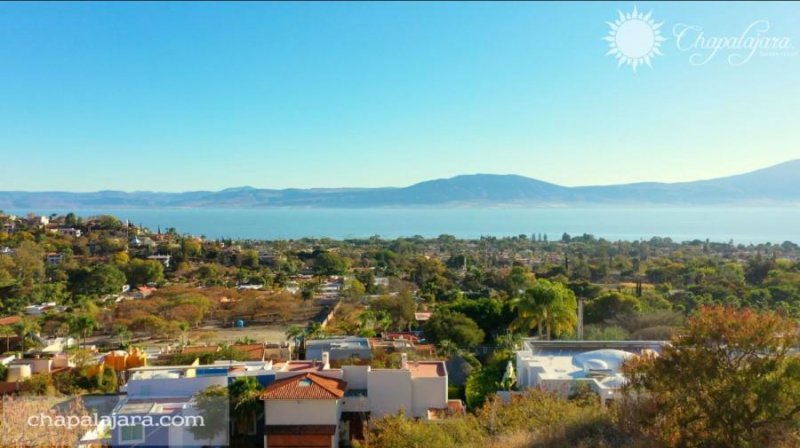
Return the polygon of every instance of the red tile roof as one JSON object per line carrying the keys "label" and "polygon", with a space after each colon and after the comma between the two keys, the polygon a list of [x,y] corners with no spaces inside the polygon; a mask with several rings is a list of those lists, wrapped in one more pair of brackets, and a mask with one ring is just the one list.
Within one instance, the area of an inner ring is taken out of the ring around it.
{"label": "red tile roof", "polygon": [[268,425],[264,427],[267,434],[294,435],[334,435],[336,431],[336,425]]}
{"label": "red tile roof", "polygon": [[255,361],[260,361],[264,360],[265,349],[263,344],[237,344],[230,347],[237,351],[244,353],[247,357],[248,360]]}
{"label": "red tile roof", "polygon": [[21,317],[19,316],[8,316],[6,317],[0,318],[0,325],[4,326],[9,325],[13,325],[21,321]]}
{"label": "red tile roof", "polygon": [[186,346],[181,349],[181,354],[192,354],[213,353],[219,351],[219,346]]}
{"label": "red tile roof", "polygon": [[306,373],[277,381],[271,384],[262,392],[260,397],[262,400],[273,399],[339,399],[343,397],[346,389],[346,382],[338,379],[327,378],[313,373]]}

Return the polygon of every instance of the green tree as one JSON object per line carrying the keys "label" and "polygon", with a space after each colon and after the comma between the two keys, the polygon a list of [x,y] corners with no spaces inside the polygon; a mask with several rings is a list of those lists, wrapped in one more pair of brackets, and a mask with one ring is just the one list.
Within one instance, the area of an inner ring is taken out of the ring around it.
{"label": "green tree", "polygon": [[15,250],[13,255],[15,275],[23,286],[28,287],[32,287],[35,283],[43,281],[45,276],[44,251],[40,246],[31,241],[23,241]]}
{"label": "green tree", "polygon": [[317,254],[314,259],[313,270],[316,275],[341,275],[345,273],[349,264],[347,259],[333,252],[324,251]]}
{"label": "green tree", "polygon": [[229,395],[227,387],[216,385],[212,385],[194,395],[195,405],[198,413],[203,419],[204,425],[195,425],[188,428],[197,439],[212,441],[217,435],[222,433],[228,427],[229,413]]}
{"label": "green tree", "polygon": [[14,328],[8,325],[2,325],[0,328],[0,337],[5,338],[5,346],[6,346],[5,350],[6,352],[10,351],[10,338],[16,335]]}
{"label": "green tree", "polygon": [[548,339],[553,335],[557,337],[561,335],[571,333],[577,325],[577,302],[574,292],[561,283],[541,279],[536,281],[532,287],[526,290],[522,296],[512,301],[512,306],[519,314],[512,324],[512,328],[527,332],[536,327],[538,334]]}
{"label": "green tree", "polygon": [[465,348],[473,347],[479,344],[484,340],[485,334],[472,319],[463,314],[444,309],[436,310],[426,323],[424,329],[426,336],[436,342],[448,340],[460,347]]}
{"label": "green tree", "polygon": [[594,299],[587,302],[585,306],[584,320],[586,324],[602,323],[612,318],[620,315],[635,314],[641,310],[641,302],[634,296],[617,292],[607,292]]}
{"label": "green tree", "polygon": [[161,282],[164,278],[164,272],[163,265],[159,262],[155,260],[150,260],[132,259],[124,268],[125,274],[131,287]]}
{"label": "green tree", "polygon": [[91,296],[98,296],[102,295],[120,293],[124,284],[126,283],[126,278],[125,274],[112,264],[100,264],[91,269],[87,268],[83,268],[70,272],[69,279],[69,289],[75,294]]}
{"label": "green tree", "polygon": [[78,334],[81,341],[80,345],[85,345],[86,338],[96,329],[98,328],[98,323],[93,316],[86,314],[80,314],[82,315],[73,316],[69,321],[71,332]]}
{"label": "green tree", "polygon": [[39,324],[35,319],[27,317],[23,317],[21,321],[14,325],[14,330],[20,339],[21,347],[21,351],[24,353],[27,347],[27,342],[30,336],[39,332],[41,328]]}

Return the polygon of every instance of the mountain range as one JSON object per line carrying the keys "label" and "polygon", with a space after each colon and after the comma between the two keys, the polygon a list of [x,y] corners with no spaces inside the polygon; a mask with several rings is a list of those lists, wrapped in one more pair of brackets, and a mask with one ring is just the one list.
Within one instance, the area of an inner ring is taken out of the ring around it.
{"label": "mountain range", "polygon": [[198,207],[260,208],[267,207],[349,208],[381,207],[540,206],[681,205],[800,205],[800,159],[743,174],[700,181],[673,183],[647,182],[615,185],[568,187],[516,175],[474,174],[421,182],[407,187],[363,188],[263,189],[249,187],[232,188],[219,191],[195,191],[179,193],[104,191],[86,193],[80,192],[40,192],[0,191],[0,209],[60,209]]}

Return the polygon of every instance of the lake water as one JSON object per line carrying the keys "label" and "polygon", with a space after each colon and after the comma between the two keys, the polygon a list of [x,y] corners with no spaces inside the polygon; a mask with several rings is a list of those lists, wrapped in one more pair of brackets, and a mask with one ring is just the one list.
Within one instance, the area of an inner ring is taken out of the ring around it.
{"label": "lake water", "polygon": [[[427,237],[449,234],[462,238],[476,238],[482,236],[509,236],[523,234],[547,234],[550,239],[557,239],[565,232],[574,235],[587,233],[613,240],[636,240],[655,236],[668,237],[678,241],[707,238],[713,241],[758,242],[800,241],[800,207],[780,208],[723,208],[719,207],[661,208],[465,208],[369,209],[168,209],[77,210],[73,211],[82,216],[110,214],[153,229],[175,227],[179,232],[215,238],[270,239],[295,239],[305,237],[328,237],[338,239],[378,235],[385,238],[419,235]],[[6,210],[19,216],[31,211],[38,214],[65,213],[69,210]]]}

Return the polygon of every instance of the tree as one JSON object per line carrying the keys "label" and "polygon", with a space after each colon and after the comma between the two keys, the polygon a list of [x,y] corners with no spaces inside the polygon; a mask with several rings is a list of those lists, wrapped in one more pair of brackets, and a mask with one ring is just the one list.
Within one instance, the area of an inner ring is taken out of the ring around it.
{"label": "tree", "polygon": [[163,280],[164,276],[164,272],[163,265],[159,262],[155,260],[149,260],[133,259],[123,268],[129,284],[133,287],[143,285],[150,283],[157,283]]}
{"label": "tree", "polygon": [[24,353],[26,350],[26,342],[28,337],[32,334],[36,333],[40,331],[40,327],[37,321],[31,318],[25,317],[19,322],[14,325],[14,329],[17,335],[20,339],[21,347],[21,351]]}
{"label": "tree", "polygon": [[630,381],[626,391],[626,400],[639,411],[633,424],[642,428],[644,432],[667,446],[696,447],[796,446],[800,441],[797,430],[800,419],[800,359],[791,352],[800,342],[800,328],[796,322],[772,312],[716,307],[702,307],[697,315],[689,319],[685,332],[673,340],[660,357],[642,357],[625,368]]}
{"label": "tree", "polygon": [[115,266],[110,264],[100,264],[92,269],[84,268],[70,272],[69,279],[69,289],[75,294],[79,294],[93,296],[120,293],[126,281],[126,275]]}
{"label": "tree", "polygon": [[115,325],[113,329],[114,333],[117,337],[121,347],[125,347],[130,340],[132,334],[126,325]]}
{"label": "tree", "polygon": [[299,347],[299,342],[305,334],[305,329],[299,325],[293,324],[287,328],[286,333],[287,339],[292,339],[294,343],[295,349],[296,351]]}
{"label": "tree", "polygon": [[348,260],[335,253],[325,251],[327,252],[319,252],[314,259],[314,263],[313,270],[316,275],[340,275],[344,274],[348,267]]}
{"label": "tree", "polygon": [[98,327],[98,323],[93,316],[86,314],[81,314],[83,315],[73,316],[69,322],[71,332],[78,334],[81,341],[81,345],[84,345],[87,337]]}
{"label": "tree", "polygon": [[485,334],[472,319],[463,314],[444,309],[436,311],[426,323],[424,329],[426,336],[437,342],[441,341],[448,340],[460,347],[465,348],[473,347],[479,344],[484,340]]}
{"label": "tree", "polygon": [[16,335],[16,333],[12,327],[8,325],[2,325],[0,328],[0,337],[5,338],[6,346],[5,352],[10,351],[10,338]]}
{"label": "tree", "polygon": [[202,418],[204,425],[193,425],[188,430],[198,439],[211,441],[219,434],[224,432],[228,428],[229,410],[229,396],[227,387],[216,385],[212,385],[194,395],[195,405],[198,413]]}
{"label": "tree", "polygon": [[526,290],[522,296],[512,301],[512,308],[518,311],[518,317],[512,323],[512,328],[517,330],[529,331],[536,327],[539,335],[549,339],[551,335],[558,336],[572,332],[577,324],[577,301],[574,293],[562,283],[541,279],[536,281],[532,287]]}
{"label": "tree", "polygon": [[259,410],[263,409],[263,405],[259,406],[261,403],[258,398],[260,392],[262,388],[256,377],[250,376],[243,376],[235,379],[228,387],[231,409],[231,416],[235,419],[235,424],[240,422],[249,424],[241,426],[252,428],[252,424],[255,420]]}
{"label": "tree", "polygon": [[464,314],[474,320],[483,331],[488,335],[498,335],[504,333],[513,319],[514,315],[507,303],[495,298],[482,297],[477,299],[465,299],[459,300],[448,305],[449,309]]}
{"label": "tree", "polygon": [[370,303],[370,308],[377,313],[383,312],[387,314],[389,318],[388,325],[384,325],[384,331],[391,326],[396,329],[400,330],[405,328],[415,321],[416,302],[410,292],[405,291],[395,296],[386,295],[373,299]]}
{"label": "tree", "polygon": [[634,296],[617,292],[607,292],[594,299],[587,302],[585,308],[585,323],[589,324],[596,323],[602,323],[614,317],[621,315],[635,314],[641,310],[641,305],[639,300]]}
{"label": "tree", "polygon": [[31,241],[23,241],[16,249],[13,255],[15,275],[23,286],[30,287],[44,279],[45,275],[44,252],[40,246]]}

